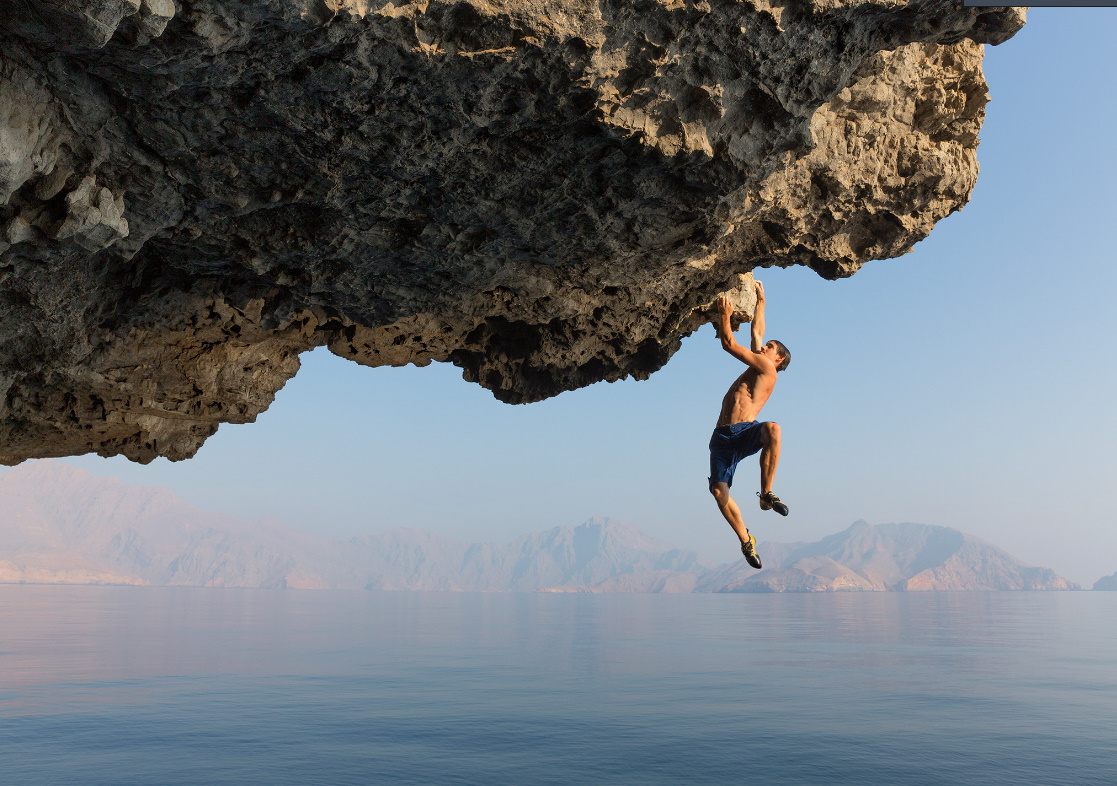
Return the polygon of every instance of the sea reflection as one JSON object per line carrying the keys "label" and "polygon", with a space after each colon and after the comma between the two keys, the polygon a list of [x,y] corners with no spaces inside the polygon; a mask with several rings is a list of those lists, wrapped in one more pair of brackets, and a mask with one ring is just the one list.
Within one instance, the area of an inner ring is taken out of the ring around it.
{"label": "sea reflection", "polygon": [[344,782],[629,783],[726,783],[747,772],[762,782],[1058,782],[1071,765],[1079,782],[1117,782],[1117,593],[862,593],[803,595],[639,595],[272,591],[169,588],[0,586],[0,737],[21,741],[0,751],[6,782],[53,783],[242,783],[241,772],[268,783]]}
{"label": "sea reflection", "polygon": [[41,684],[207,675],[348,674],[398,664],[411,668],[450,668],[481,663],[512,669],[523,665],[586,675],[753,668],[784,669],[809,660],[812,668],[878,672],[901,663],[926,662],[977,673],[997,670],[1021,648],[1042,649],[1054,639],[1103,636],[1063,607],[1089,605],[1084,593],[862,593],[742,595],[571,595],[500,593],[338,592],[112,587],[48,587],[0,586],[0,684],[7,689]]}

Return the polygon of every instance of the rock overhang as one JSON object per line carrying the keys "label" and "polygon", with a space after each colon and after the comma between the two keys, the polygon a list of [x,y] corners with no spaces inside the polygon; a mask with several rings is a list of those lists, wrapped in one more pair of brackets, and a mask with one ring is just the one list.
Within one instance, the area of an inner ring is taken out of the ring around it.
{"label": "rock overhang", "polygon": [[828,279],[852,275],[865,261],[901,255],[968,200],[977,176],[976,145],[987,99],[980,44],[1002,42],[1024,23],[1019,8],[966,8],[955,2],[502,2],[460,2],[73,0],[0,1],[0,368],[0,462],[91,452],[140,460],[189,458],[221,422],[251,422],[298,369],[298,353],[323,344],[341,356],[372,366],[450,361],[507,403],[528,402],[602,380],[647,376],[665,364],[717,295],[729,291],[745,320],[753,308],[747,279],[756,267],[806,265]]}

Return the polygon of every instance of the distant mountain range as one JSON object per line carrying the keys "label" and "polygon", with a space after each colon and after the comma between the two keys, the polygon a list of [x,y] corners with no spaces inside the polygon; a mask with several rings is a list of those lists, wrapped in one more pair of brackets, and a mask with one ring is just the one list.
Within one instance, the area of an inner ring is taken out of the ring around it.
{"label": "distant mountain range", "polygon": [[706,575],[696,588],[700,591],[741,592],[922,591],[931,590],[1065,590],[1081,588],[1047,568],[1027,566],[1002,550],[975,537],[950,528],[910,523],[875,525],[859,521],[846,530],[811,544],[765,544],[761,552],[766,568],[757,572],[741,562]]}
{"label": "distant mountain range", "polygon": [[1100,578],[1093,586],[1093,590],[1098,590],[1117,591],[1117,573]]}
{"label": "distant mountain range", "polygon": [[719,566],[651,537],[634,525],[598,517],[576,527],[557,527],[522,537],[506,545],[468,543],[417,530],[399,529],[377,536],[334,542],[294,529],[272,519],[247,521],[191,507],[163,488],[134,488],[54,461],[26,463],[0,476],[0,583],[107,584],[414,590],[606,592],[800,592],[971,590],[1063,590],[1080,588],[1045,568],[1027,566],[993,545],[950,528],[916,524],[856,525],[815,543],[759,543],[766,568],[756,572],[742,560]]}

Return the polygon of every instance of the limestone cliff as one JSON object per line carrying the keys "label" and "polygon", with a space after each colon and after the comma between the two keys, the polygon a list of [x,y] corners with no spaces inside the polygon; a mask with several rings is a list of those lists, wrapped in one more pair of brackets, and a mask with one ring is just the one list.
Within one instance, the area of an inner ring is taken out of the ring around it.
{"label": "limestone cliff", "polygon": [[598,381],[654,373],[703,320],[702,306],[732,290],[742,320],[751,314],[746,275],[759,266],[804,264],[830,279],[852,274],[867,260],[901,255],[969,197],[977,175],[975,149],[987,99],[980,44],[1003,42],[1024,23],[1018,8],[970,8],[944,0],[733,0],[455,0],[0,0],[0,462],[94,451],[139,460],[189,458],[221,422],[251,422],[299,367],[298,354],[317,345],[368,366],[450,361],[505,402],[528,402]]}

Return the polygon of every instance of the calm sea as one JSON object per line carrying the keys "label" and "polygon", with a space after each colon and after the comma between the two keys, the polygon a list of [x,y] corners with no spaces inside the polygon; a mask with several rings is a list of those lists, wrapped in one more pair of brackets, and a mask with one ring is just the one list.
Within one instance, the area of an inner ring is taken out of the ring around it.
{"label": "calm sea", "polygon": [[4,784],[724,784],[751,781],[767,784],[1117,784],[1117,593],[954,593],[791,595],[619,595],[360,593],[195,589],[2,586],[0,590],[0,781]]}

